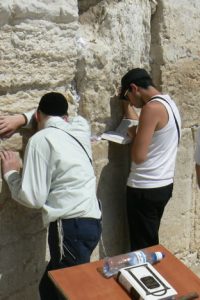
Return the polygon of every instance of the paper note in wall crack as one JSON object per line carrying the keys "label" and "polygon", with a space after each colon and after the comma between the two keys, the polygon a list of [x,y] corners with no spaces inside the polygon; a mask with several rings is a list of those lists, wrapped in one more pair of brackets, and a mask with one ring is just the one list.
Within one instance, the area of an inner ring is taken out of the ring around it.
{"label": "paper note in wall crack", "polygon": [[130,127],[139,125],[138,124],[138,120],[126,119],[122,119],[122,120],[119,125],[114,131],[110,131],[106,132],[101,135],[101,138],[106,140],[121,144],[126,144],[131,143],[131,139],[127,134],[129,126]]}

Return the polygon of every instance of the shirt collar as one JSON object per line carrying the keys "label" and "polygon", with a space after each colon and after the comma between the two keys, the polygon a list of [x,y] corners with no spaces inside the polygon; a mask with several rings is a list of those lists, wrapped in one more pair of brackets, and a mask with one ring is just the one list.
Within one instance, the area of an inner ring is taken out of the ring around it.
{"label": "shirt collar", "polygon": [[47,128],[53,126],[57,127],[58,126],[66,123],[66,122],[62,117],[54,116],[50,116],[45,123],[44,129],[45,128]]}

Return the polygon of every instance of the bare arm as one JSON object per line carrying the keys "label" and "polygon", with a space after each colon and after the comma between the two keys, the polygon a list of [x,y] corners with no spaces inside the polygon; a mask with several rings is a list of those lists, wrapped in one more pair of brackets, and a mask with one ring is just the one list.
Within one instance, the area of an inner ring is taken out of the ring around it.
{"label": "bare arm", "polygon": [[22,127],[24,127],[35,130],[36,129],[35,110],[32,110],[23,114],[9,115],[4,116],[0,116],[0,138],[8,138],[13,135],[16,131]]}
{"label": "bare arm", "polygon": [[122,102],[124,114],[124,118],[135,120],[138,120],[139,118],[137,113],[134,108],[130,103],[129,101],[123,100]]}
{"label": "bare arm", "polygon": [[168,121],[168,114],[164,106],[161,104],[157,102],[151,102],[153,103],[148,103],[142,108],[139,120],[139,123],[137,131],[132,145],[131,154],[131,159],[137,164],[139,164],[145,161],[147,157],[149,145],[150,145],[155,130],[158,130],[165,126]]}
{"label": "bare arm", "polygon": [[[129,101],[123,100],[122,102],[124,114],[124,118],[126,119],[137,120],[138,122],[139,118],[138,115],[134,108],[130,103]],[[128,134],[133,140],[136,134],[137,125],[136,127],[136,125],[133,126],[128,129]]]}

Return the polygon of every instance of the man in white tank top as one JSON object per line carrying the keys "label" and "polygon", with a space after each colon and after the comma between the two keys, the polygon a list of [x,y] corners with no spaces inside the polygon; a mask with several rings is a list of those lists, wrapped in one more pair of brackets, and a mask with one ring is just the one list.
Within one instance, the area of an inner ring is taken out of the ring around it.
{"label": "man in white tank top", "polygon": [[[138,127],[134,126],[130,128],[129,133],[133,140],[131,147],[131,166],[129,176],[127,182],[127,206],[128,220],[130,235],[131,251],[151,246],[159,243],[159,238],[158,233],[161,219],[166,205],[172,195],[176,155],[180,136],[181,121],[178,109],[174,101],[167,95],[162,95],[155,87],[149,74],[143,69],[137,68],[131,70],[122,77],[121,86],[120,98],[122,98],[125,111],[125,117],[131,119],[139,120]],[[141,109],[139,118],[133,107]]]}

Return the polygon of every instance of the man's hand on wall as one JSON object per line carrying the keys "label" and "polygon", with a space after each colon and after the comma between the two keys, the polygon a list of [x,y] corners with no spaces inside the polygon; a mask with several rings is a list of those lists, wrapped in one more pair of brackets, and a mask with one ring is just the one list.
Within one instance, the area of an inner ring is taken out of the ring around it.
{"label": "man's hand on wall", "polygon": [[17,130],[24,125],[25,125],[27,120],[23,114],[17,114],[19,115],[5,116],[0,116],[0,138],[8,138],[13,135],[16,131]]}
{"label": "man's hand on wall", "polygon": [[2,163],[2,171],[3,175],[12,170],[14,170],[18,172],[20,171],[20,165],[21,167],[20,161],[15,152],[11,151],[2,151],[0,152],[0,156]]}

